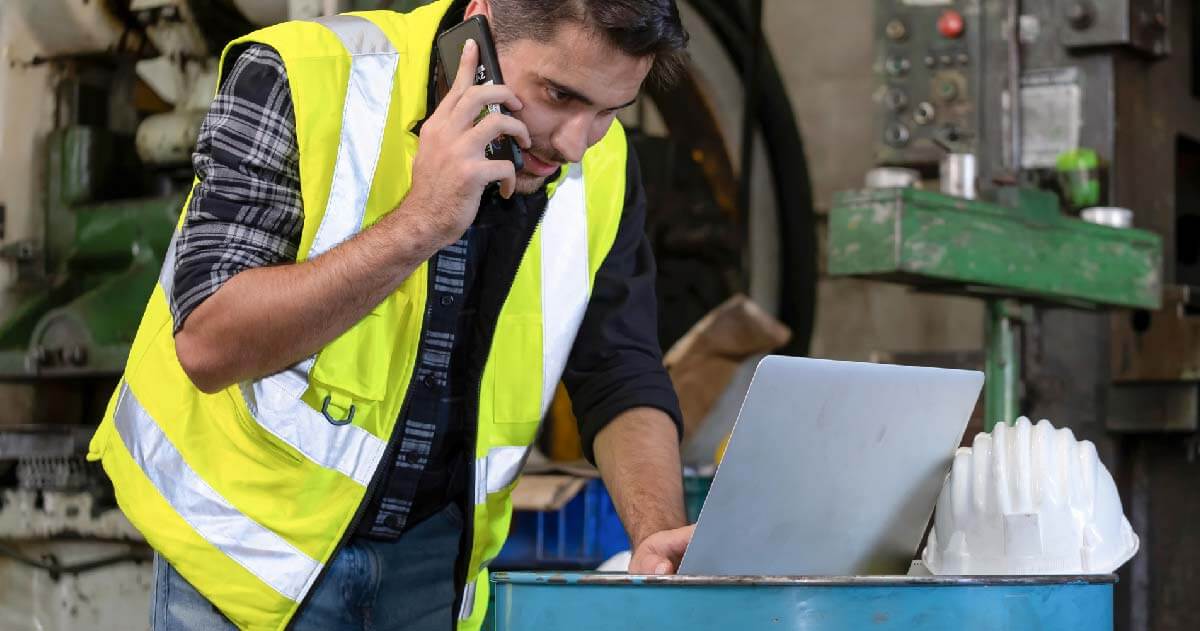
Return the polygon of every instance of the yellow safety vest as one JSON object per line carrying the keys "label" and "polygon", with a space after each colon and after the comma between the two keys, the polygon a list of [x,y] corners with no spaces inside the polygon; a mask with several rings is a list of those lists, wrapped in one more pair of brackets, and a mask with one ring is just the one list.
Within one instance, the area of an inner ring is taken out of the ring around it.
{"label": "yellow safety vest", "polygon": [[[90,447],[89,459],[100,460],[114,485],[119,506],[152,546],[225,615],[243,629],[283,629],[348,535],[373,480],[377,479],[415,368],[428,287],[428,264],[420,266],[392,295],[318,354],[282,372],[208,395],[194,387],[177,360],[169,305],[174,265],[174,240],[130,351],[125,371]],[[584,313],[596,272],[613,245],[624,203],[627,139],[615,123],[604,138],[552,183],[545,215],[526,251],[500,314],[479,389],[472,472],[473,509],[466,518],[471,544],[459,615],[459,629],[479,629],[487,607],[487,565],[504,543],[512,514],[509,494],[559,380]],[[294,102],[304,216],[298,260],[319,256],[386,215],[408,192],[418,139],[411,129],[425,116],[432,44],[450,0],[443,0],[410,13],[366,12],[271,26],[229,44],[257,42],[274,48],[284,60]]]}

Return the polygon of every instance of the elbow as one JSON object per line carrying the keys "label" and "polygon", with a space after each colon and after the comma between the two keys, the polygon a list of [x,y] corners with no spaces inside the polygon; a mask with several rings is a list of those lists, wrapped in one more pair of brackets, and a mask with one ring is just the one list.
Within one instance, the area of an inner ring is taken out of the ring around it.
{"label": "elbow", "polygon": [[183,370],[195,387],[207,394],[215,394],[231,385],[233,381],[228,378],[220,360],[222,353],[212,344],[208,344],[193,332],[189,332],[186,327],[178,332],[175,337],[176,355]]}

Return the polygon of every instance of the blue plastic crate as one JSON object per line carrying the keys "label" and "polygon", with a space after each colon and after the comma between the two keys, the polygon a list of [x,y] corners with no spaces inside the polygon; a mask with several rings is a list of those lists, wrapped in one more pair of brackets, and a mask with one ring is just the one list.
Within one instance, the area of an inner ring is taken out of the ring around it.
{"label": "blue plastic crate", "polygon": [[615,554],[630,548],[629,541],[608,493],[600,479],[589,480],[582,490],[562,508],[556,511],[515,511],[507,541],[497,557],[489,566],[493,570],[537,569],[541,570],[592,569]]}

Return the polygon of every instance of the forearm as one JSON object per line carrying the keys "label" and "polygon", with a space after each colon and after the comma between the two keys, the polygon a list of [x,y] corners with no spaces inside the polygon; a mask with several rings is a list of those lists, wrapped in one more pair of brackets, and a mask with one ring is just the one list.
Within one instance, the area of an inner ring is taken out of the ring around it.
{"label": "forearm", "polygon": [[346,331],[397,288],[417,267],[442,245],[435,231],[412,218],[420,213],[405,212],[404,204],[378,223],[322,255],[299,263],[251,269],[234,276],[193,311],[176,335],[177,352],[184,369],[200,389],[211,393],[239,382],[277,372],[313,354]]}
{"label": "forearm", "polygon": [[594,444],[595,460],[635,550],[641,542],[654,533],[681,527],[686,524],[677,429],[670,417],[657,408],[632,408],[620,415],[597,434]]}

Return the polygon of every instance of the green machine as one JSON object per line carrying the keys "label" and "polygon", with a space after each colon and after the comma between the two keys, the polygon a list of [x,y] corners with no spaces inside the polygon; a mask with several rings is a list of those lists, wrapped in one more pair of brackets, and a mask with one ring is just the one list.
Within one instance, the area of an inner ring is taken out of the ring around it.
{"label": "green machine", "polygon": [[[0,253],[17,269],[15,283],[8,290],[0,326],[0,381],[46,386],[63,385],[53,397],[73,396],[90,383],[101,395],[121,373],[146,303],[155,285],[184,200],[192,184],[191,153],[216,84],[216,53],[231,39],[254,28],[229,3],[145,0],[107,3],[78,16],[74,4],[22,2],[14,5],[47,49],[40,52],[53,70],[47,83],[53,94],[19,93],[12,98],[53,100],[53,122],[47,135],[37,139],[38,151],[33,158],[46,166],[29,185],[40,190],[26,199],[41,202],[10,210],[15,219],[38,218],[43,228],[23,241],[10,242]],[[95,31],[85,43],[76,43],[54,27],[61,23]],[[73,422],[74,413],[54,412],[38,422]],[[99,414],[92,402],[79,415],[92,422]]]}
{"label": "green machine", "polygon": [[892,188],[839,193],[830,214],[828,268],[832,276],[850,276],[902,283],[930,292],[975,295],[987,301],[985,427],[989,430],[998,421],[1012,422],[1017,417],[1020,373],[1019,348],[1013,332],[1028,304],[1047,303],[1084,309],[1117,308],[1157,308],[1162,296],[1161,277],[1162,242],[1160,236],[1143,230],[1121,229],[1089,223],[1061,214],[1056,195],[1029,189],[999,189],[996,204],[908,188]]}
{"label": "green machine", "polygon": [[152,197],[104,200],[105,191],[119,190],[117,179],[122,178],[120,136],[100,127],[76,125],[58,129],[49,137],[44,252],[27,243],[17,243],[5,253],[22,264],[16,291],[22,302],[0,328],[0,379],[113,376],[120,374],[146,302],[153,288],[184,198],[184,192]]}

